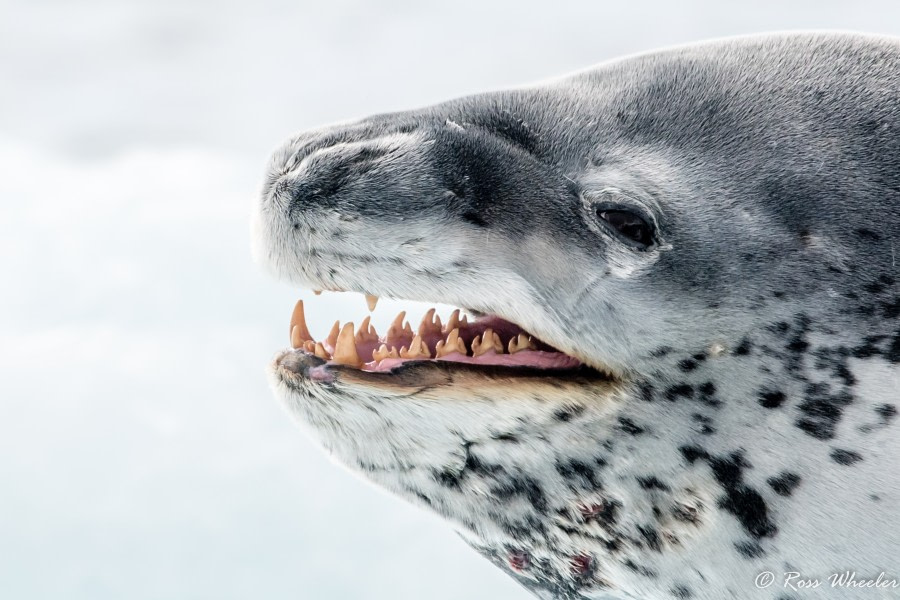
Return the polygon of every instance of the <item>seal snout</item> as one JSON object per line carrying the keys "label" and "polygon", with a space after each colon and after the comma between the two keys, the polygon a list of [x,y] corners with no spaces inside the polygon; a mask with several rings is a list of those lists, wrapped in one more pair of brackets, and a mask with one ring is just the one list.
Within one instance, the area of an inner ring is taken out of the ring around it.
{"label": "seal snout", "polygon": [[366,197],[383,197],[402,192],[398,188],[404,188],[408,193],[415,185],[398,185],[397,170],[408,173],[413,180],[425,166],[424,153],[427,145],[422,135],[416,132],[395,132],[380,134],[375,132],[367,136],[341,136],[336,139],[327,138],[314,142],[293,141],[291,145],[298,149],[291,156],[284,159],[282,167],[273,170],[277,175],[272,190],[277,194],[286,196],[291,212],[298,210],[303,211],[313,208],[348,208],[357,206]]}

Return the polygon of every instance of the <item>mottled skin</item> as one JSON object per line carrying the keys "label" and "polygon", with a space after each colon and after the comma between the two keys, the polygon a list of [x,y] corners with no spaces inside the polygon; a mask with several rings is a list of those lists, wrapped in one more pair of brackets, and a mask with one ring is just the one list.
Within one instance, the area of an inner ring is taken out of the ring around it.
{"label": "mottled skin", "polygon": [[[277,274],[307,287],[340,289],[461,306],[506,318],[613,378],[587,368],[577,374],[411,362],[390,374],[368,374],[293,351],[280,354],[271,371],[275,391],[330,452],[370,479],[449,520],[470,544],[541,598],[886,598],[900,595],[897,588],[786,590],[779,582],[763,590],[753,584],[759,571],[796,571],[809,579],[847,570],[900,579],[900,418],[900,268],[900,40],[819,33],[739,38],[630,57],[546,85],[468,97],[416,111],[384,115],[300,134],[275,153],[256,217],[260,256]],[[611,204],[641,211],[656,227],[653,246],[638,250],[611,233],[597,217],[597,208]]]}

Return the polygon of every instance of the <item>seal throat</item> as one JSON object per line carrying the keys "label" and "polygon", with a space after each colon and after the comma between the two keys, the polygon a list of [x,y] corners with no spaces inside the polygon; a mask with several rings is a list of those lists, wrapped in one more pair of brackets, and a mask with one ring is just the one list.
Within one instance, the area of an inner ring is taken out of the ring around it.
{"label": "seal throat", "polygon": [[[368,372],[389,372],[406,363],[417,361],[460,363],[471,365],[518,367],[554,370],[575,370],[583,366],[582,362],[548,345],[513,323],[492,315],[478,316],[471,322],[458,308],[452,312],[446,323],[442,323],[434,308],[427,311],[415,332],[405,319],[406,311],[400,311],[384,335],[379,335],[367,315],[356,330],[353,322],[340,323],[336,321],[325,339],[316,341],[307,329],[304,302],[299,299],[294,308],[290,322],[290,342],[293,350],[313,355],[331,365],[344,365]],[[369,307],[373,311],[377,297],[367,296]]]}

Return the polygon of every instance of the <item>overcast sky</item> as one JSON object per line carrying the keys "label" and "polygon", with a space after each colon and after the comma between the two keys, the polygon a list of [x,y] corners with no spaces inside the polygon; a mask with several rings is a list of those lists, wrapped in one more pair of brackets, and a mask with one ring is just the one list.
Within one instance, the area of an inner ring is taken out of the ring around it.
{"label": "overcast sky", "polygon": [[[529,83],[635,51],[711,37],[780,29],[838,28],[900,34],[900,2],[660,2],[446,2],[253,2],[0,0],[0,457],[0,593],[4,598],[100,600],[182,598],[437,600],[526,598],[526,593],[471,551],[445,525],[345,472],[299,432],[268,390],[263,370],[273,353],[286,344],[289,312],[301,292],[264,275],[250,259],[248,215],[270,151],[293,131],[372,113],[410,108],[477,91]],[[312,333],[323,336],[332,320],[365,315],[362,297],[347,294],[308,298]],[[383,301],[373,321],[381,330],[402,304]]]}

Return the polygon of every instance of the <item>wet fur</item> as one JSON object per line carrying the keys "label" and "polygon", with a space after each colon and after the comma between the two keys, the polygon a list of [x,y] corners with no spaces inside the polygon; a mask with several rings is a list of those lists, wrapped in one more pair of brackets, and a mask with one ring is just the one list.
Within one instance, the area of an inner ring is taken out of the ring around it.
{"label": "wet fur", "polygon": [[[448,518],[470,544],[542,598],[791,598],[779,585],[762,591],[753,585],[757,572],[794,570],[812,578],[846,570],[895,576],[900,546],[898,396],[900,381],[900,288],[895,239],[900,241],[900,41],[885,38],[831,34],[744,37],[631,57],[541,86],[470,97],[415,111],[380,116],[302,134],[288,141],[273,159],[256,220],[260,256],[277,274],[307,286],[342,288],[401,298],[445,302],[504,316],[564,351],[617,374],[615,382],[592,376],[567,377],[412,364],[391,379],[322,367],[319,360],[288,352],[272,365],[273,386],[292,411],[342,461],[395,492]],[[644,209],[658,226],[658,242],[646,253],[629,249],[592,217],[595,205],[612,201]],[[816,590],[801,597],[871,598],[876,591]]]}

